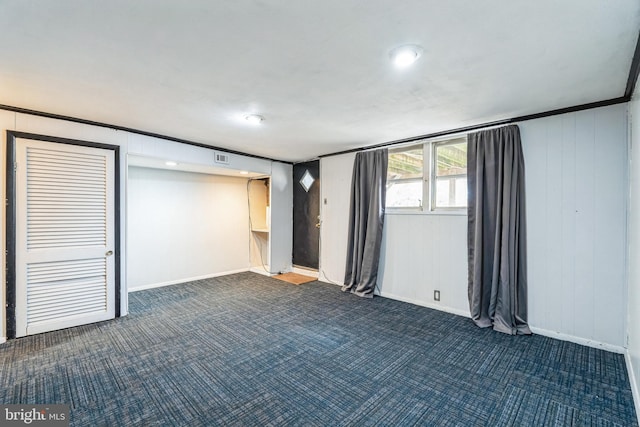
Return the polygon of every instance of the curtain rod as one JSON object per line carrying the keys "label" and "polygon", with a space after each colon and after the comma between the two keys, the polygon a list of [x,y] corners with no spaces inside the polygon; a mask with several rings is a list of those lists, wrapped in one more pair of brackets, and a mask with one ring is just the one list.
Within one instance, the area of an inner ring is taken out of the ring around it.
{"label": "curtain rod", "polygon": [[624,96],[616,98],[569,107],[538,113],[473,125],[411,137],[393,141],[326,154],[317,157],[322,158],[357,152],[366,151],[416,142],[427,139],[431,139],[444,136],[448,136],[510,124],[567,113],[608,106],[628,102],[631,97]]}

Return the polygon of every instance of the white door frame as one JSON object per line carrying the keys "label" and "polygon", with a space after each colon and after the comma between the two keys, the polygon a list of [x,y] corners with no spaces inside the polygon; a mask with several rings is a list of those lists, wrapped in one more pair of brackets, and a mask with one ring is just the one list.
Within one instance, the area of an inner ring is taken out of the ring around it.
{"label": "white door frame", "polygon": [[121,242],[120,196],[120,165],[119,146],[64,138],[13,131],[7,131],[7,151],[6,196],[7,200],[6,211],[6,296],[6,318],[7,338],[16,338],[16,332],[16,227],[16,172],[15,168],[16,160],[16,140],[20,138],[47,142],[112,150],[114,154],[114,227],[114,252],[115,276],[114,303],[115,317],[120,317],[121,287]]}

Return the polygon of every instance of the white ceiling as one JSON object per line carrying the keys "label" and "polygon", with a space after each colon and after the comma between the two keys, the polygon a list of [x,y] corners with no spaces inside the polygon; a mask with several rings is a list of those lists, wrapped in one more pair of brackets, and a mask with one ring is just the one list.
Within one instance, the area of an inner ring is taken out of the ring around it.
{"label": "white ceiling", "polygon": [[[623,96],[640,27],[640,2],[636,0],[343,0],[188,0],[113,0],[98,2],[82,0],[0,0],[0,104],[118,125],[281,160],[300,161],[328,153],[497,120],[615,98]],[[396,70],[387,55],[393,47],[408,43],[421,45],[425,52],[412,69]],[[238,118],[247,113],[260,113],[267,119],[259,126],[249,126]]]}

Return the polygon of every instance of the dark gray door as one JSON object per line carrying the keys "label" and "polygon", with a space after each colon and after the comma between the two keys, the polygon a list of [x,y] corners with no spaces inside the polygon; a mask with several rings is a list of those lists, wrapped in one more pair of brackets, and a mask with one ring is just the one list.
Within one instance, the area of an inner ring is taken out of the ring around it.
{"label": "dark gray door", "polygon": [[302,267],[318,269],[319,263],[320,184],[320,168],[319,160],[295,164],[293,168],[294,187],[293,194],[293,264]]}

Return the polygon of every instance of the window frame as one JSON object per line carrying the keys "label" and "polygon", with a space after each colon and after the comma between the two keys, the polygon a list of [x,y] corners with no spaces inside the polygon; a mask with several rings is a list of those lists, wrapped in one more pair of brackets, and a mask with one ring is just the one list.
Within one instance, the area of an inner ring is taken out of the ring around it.
{"label": "window frame", "polygon": [[[437,182],[436,171],[436,147],[440,146],[456,144],[463,142],[468,143],[467,134],[459,134],[457,135],[449,135],[445,137],[416,141],[405,146],[394,148],[389,150],[389,155],[394,152],[409,151],[421,147],[423,151],[422,178],[387,179],[387,185],[391,182],[409,182],[422,181],[422,197],[420,206],[385,206],[385,212],[389,214],[465,215],[467,214],[467,206],[461,207],[436,207],[436,188]],[[450,175],[453,179],[467,176],[467,174],[461,175]]]}
{"label": "window frame", "polygon": [[[438,147],[443,147],[449,145],[454,145],[462,143],[469,144],[466,135],[460,137],[448,138],[444,140],[436,141],[432,141],[430,145],[430,158],[431,162],[430,169],[430,178],[431,182],[430,189],[430,201],[429,210],[433,212],[439,211],[458,212],[467,212],[468,200],[466,205],[462,207],[458,206],[437,206],[436,202],[437,196],[437,184],[438,180],[437,171],[437,158],[436,151]],[[466,172],[465,174],[447,175],[447,178],[455,182],[455,179],[464,177],[465,179],[468,175]]]}
{"label": "window frame", "polygon": [[428,169],[428,158],[424,156],[427,154],[424,148],[424,143],[418,143],[392,149],[389,150],[388,155],[399,152],[416,150],[414,149],[421,147],[423,152],[422,171],[422,176],[414,178],[387,179],[387,187],[390,182],[399,183],[421,182],[422,186],[422,196],[419,206],[402,206],[386,207],[386,211],[391,210],[395,213],[404,212],[423,212],[426,200],[428,204],[428,198],[425,198],[428,194],[425,189],[425,169]]}

